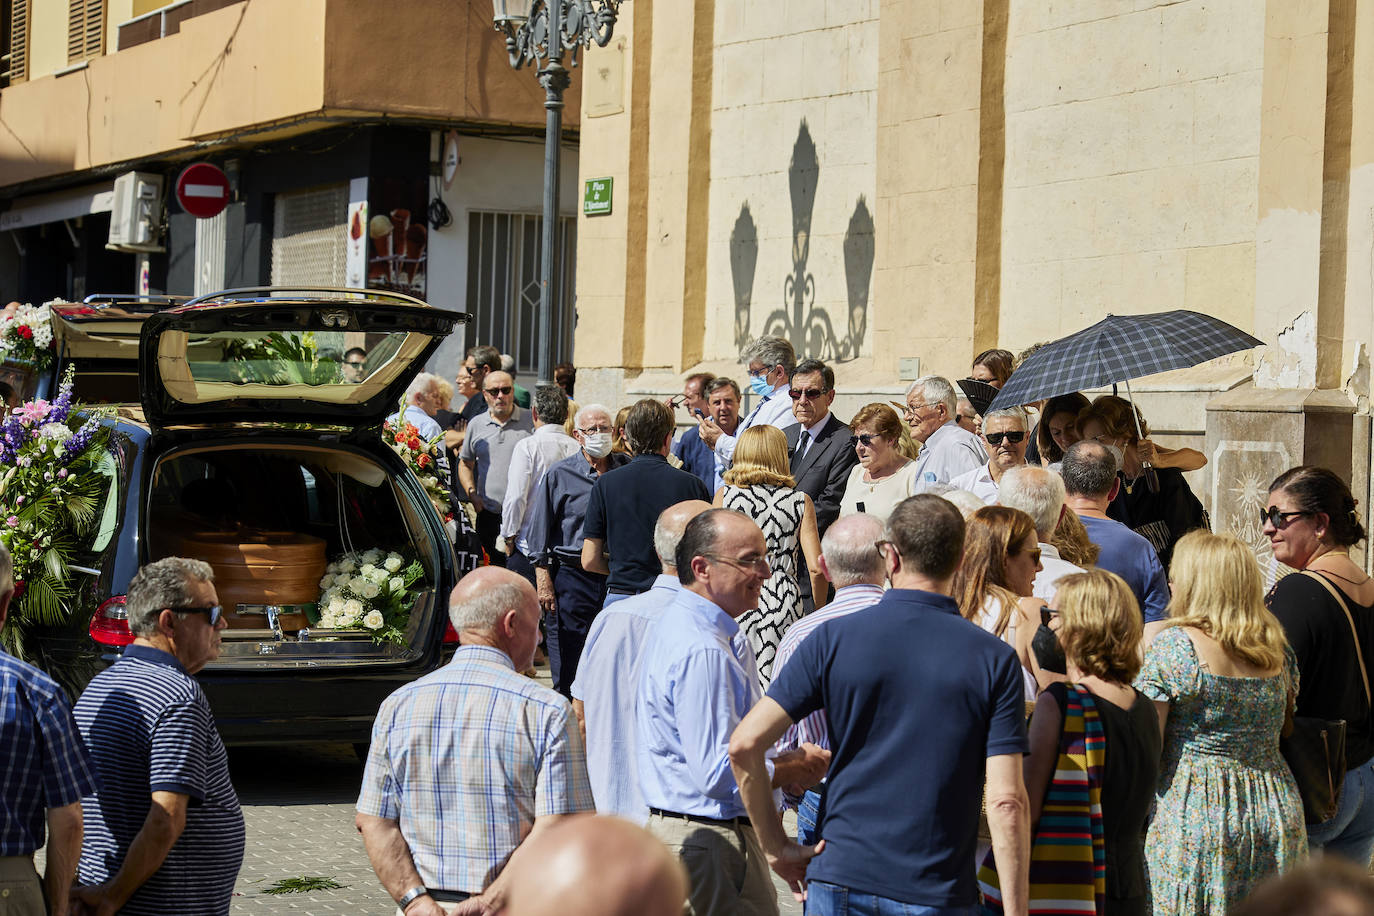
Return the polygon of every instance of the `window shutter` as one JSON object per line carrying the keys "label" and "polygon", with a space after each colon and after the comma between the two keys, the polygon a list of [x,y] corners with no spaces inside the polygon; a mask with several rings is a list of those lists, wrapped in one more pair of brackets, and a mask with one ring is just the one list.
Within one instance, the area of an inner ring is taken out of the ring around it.
{"label": "window shutter", "polygon": [[105,0],[69,0],[68,57],[68,62],[72,64],[104,54],[105,8]]}
{"label": "window shutter", "polygon": [[0,80],[0,85],[11,85],[25,81],[28,74],[29,28],[29,12],[30,0],[12,0],[10,8],[9,36],[8,63],[4,80]]}

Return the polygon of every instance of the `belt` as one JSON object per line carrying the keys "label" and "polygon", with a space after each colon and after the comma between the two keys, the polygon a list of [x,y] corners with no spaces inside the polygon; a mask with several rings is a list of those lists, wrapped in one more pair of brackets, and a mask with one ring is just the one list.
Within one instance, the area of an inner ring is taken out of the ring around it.
{"label": "belt", "polygon": [[450,903],[454,903],[466,901],[474,895],[466,892],[441,890],[439,889],[428,889],[428,895],[437,902]]}
{"label": "belt", "polygon": [[611,594],[633,596],[641,593],[640,592],[630,589],[617,588],[613,587],[608,589],[608,593]]}
{"label": "belt", "polygon": [[745,826],[752,827],[751,818],[743,815],[726,819],[720,819],[669,811],[653,807],[649,807],[650,814],[670,818],[680,819],[692,822],[731,827]]}

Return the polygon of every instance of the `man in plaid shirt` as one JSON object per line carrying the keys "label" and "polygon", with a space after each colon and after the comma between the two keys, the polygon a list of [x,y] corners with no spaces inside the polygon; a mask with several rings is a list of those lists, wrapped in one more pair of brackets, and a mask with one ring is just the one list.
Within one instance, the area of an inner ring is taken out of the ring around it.
{"label": "man in plaid shirt", "polygon": [[[81,798],[97,789],[97,780],[86,749],[79,736],[65,693],[49,676],[0,650],[0,783],[0,886],[4,887],[4,900],[0,900],[0,912],[37,916],[50,912],[44,901],[45,892],[53,913],[65,913],[83,836]],[[14,590],[11,556],[0,544],[0,628],[4,625]],[[46,819],[46,868],[41,887],[32,854],[44,844]]]}
{"label": "man in plaid shirt", "polygon": [[465,576],[451,596],[449,614],[462,642],[449,665],[397,690],[383,703],[375,722],[355,818],[375,871],[405,916],[439,916],[446,913],[499,910],[505,898],[505,862],[526,837],[537,835],[563,815],[594,809],[582,739],[568,700],[518,673],[530,667],[539,635],[539,607],[533,586],[513,572],[488,566]]}

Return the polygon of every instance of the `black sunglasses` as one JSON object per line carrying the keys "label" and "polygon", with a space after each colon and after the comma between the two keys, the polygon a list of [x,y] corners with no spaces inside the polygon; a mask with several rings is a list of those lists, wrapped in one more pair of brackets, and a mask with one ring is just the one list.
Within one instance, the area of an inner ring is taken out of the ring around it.
{"label": "black sunglasses", "polygon": [[861,443],[865,446],[871,446],[875,441],[882,440],[882,436],[875,434],[866,434],[850,435],[849,440],[851,447]]}
{"label": "black sunglasses", "polygon": [[818,399],[828,392],[828,389],[824,389],[810,388],[804,389],[790,388],[789,393],[792,400],[799,401],[804,396],[809,400],[814,401]]}
{"label": "black sunglasses", "polygon": [[985,437],[989,444],[996,446],[1000,446],[1004,439],[1013,444],[1020,443],[1026,436],[1026,431],[1007,431],[1009,432],[986,433]]}
{"label": "black sunglasses", "polygon": [[345,364],[351,367],[357,368],[361,368],[365,367],[365,362],[361,361],[353,361],[345,361]]}
{"label": "black sunglasses", "polygon": [[169,607],[168,610],[182,614],[189,613],[206,614],[209,618],[209,623],[212,627],[216,625],[223,615],[223,610],[221,606],[217,605],[212,606],[196,607]]}
{"label": "black sunglasses", "polygon": [[1055,609],[1050,608],[1046,605],[1041,607],[1040,612],[1041,624],[1048,628],[1053,617],[1058,615],[1059,612]]}
{"label": "black sunglasses", "polygon": [[507,395],[513,393],[513,386],[500,386],[485,389],[484,390],[486,394],[497,395]]}
{"label": "black sunglasses", "polygon": [[1282,512],[1275,506],[1270,505],[1267,509],[1260,509],[1260,523],[1262,527],[1268,521],[1276,530],[1286,528],[1288,519],[1300,516],[1310,516],[1316,514],[1309,511],[1301,510]]}

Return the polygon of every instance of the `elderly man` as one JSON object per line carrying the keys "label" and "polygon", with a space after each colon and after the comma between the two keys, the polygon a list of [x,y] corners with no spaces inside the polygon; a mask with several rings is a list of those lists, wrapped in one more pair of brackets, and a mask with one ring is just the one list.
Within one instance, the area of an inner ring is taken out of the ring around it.
{"label": "elderly man", "polygon": [[[778,648],[774,663],[774,673],[780,672],[804,640],[821,625],[867,608],[882,598],[886,564],[876,545],[884,536],[882,521],[875,516],[859,513],[838,519],[821,539],[820,569],[835,589],[835,598],[821,610],[806,616],[789,627]],[[780,753],[809,743],[830,751],[831,747],[825,713],[821,708],[788,729],[775,746]],[[798,839],[803,845],[816,841],[815,827],[822,799],[823,784],[808,789],[798,805]]]}
{"label": "elderly man", "polygon": [[[16,914],[65,914],[82,842],[82,797],[97,790],[95,769],[79,736],[65,692],[48,675],[0,650],[0,799],[0,884],[6,889],[7,903]],[[14,589],[11,556],[0,544],[0,629],[4,626]],[[46,843],[45,873],[41,881],[34,867],[33,854]]]}
{"label": "elderly man", "polygon": [[[916,912],[970,913],[979,901],[975,865],[980,801],[986,788],[986,809],[1007,915],[1026,913],[1030,816],[1021,763],[1027,749],[1021,666],[1013,648],[963,619],[949,592],[963,550],[964,522],[956,507],[939,497],[921,494],[902,501],[890,515],[881,548],[892,589],[862,612],[825,623],[804,641],[733,735],[729,750],[741,795],[774,870],[800,894],[804,880],[808,914]],[[819,829],[825,850],[788,841],[770,791],[764,754],[790,726],[819,709],[826,709],[833,756]],[[958,699],[952,703],[928,702],[937,697]]]}
{"label": "elderly man", "polygon": [[643,824],[648,814],[639,787],[636,768],[625,764],[636,753],[635,696],[641,673],[640,663],[648,627],[674,598],[680,586],[675,555],[686,525],[696,516],[712,507],[706,501],[690,500],[669,507],[660,514],[654,529],[654,546],[663,568],[650,590],[611,605],[599,614],[587,634],[577,678],[572,685],[573,706],[586,738],[589,775],[598,812],[618,815]]}
{"label": "elderly man", "polygon": [[546,614],[545,635],[553,685],[557,691],[568,697],[588,631],[606,599],[606,575],[582,568],[581,559],[585,514],[593,485],[601,475],[630,461],[626,455],[611,452],[612,415],[607,407],[592,403],[577,411],[573,435],[581,447],[581,451],[552,465],[539,485],[531,512],[528,555],[534,560],[537,590],[541,607]]}
{"label": "elderly man", "polygon": [[980,427],[981,419],[976,409],[966,396],[960,395],[956,401],[956,411],[955,422],[961,428],[976,435],[980,435]]}
{"label": "elderly man", "polygon": [[934,483],[949,483],[952,479],[975,469],[987,461],[988,457],[978,437],[956,424],[956,393],[949,380],[936,376],[926,376],[911,382],[906,395],[906,416],[913,438],[922,444],[916,467],[916,487],[919,493]]}
{"label": "elderly man", "polygon": [[[421,372],[413,379],[406,392],[406,406],[403,414],[404,422],[415,426],[424,440],[429,441],[443,434],[443,430],[433,417],[443,407],[448,406],[442,402],[438,377],[428,372]],[[389,422],[396,423],[402,414],[393,414],[388,418]]]}
{"label": "elderly man", "polygon": [[405,916],[438,916],[471,897],[479,897],[467,911],[501,910],[509,880],[503,867],[521,842],[538,836],[561,816],[592,808],[581,737],[566,698],[518,673],[531,665],[539,636],[539,609],[533,587],[511,571],[488,567],[467,575],[452,592],[448,616],[461,641],[449,665],[397,690],[383,702],[376,719],[357,806],[356,823],[377,876]]}
{"label": "elderly man", "polygon": [[[764,535],[750,519],[732,510],[712,509],[689,521],[675,555],[682,589],[651,626],[644,651],[636,711],[637,742],[636,759],[643,798],[649,809],[648,829],[678,855],[686,867],[692,884],[688,912],[695,916],[735,914],[777,914],[776,894],[732,774],[728,753],[729,735],[760,696],[757,666],[750,648],[735,640],[738,616],[757,606],[760,591],[770,572]],[[829,755],[811,744],[761,764],[765,785],[814,784],[823,774]],[[765,789],[764,798],[772,805],[772,794]]]}
{"label": "elderly man", "polygon": [[75,706],[75,718],[104,785],[84,804],[84,842],[79,866],[77,895],[92,912],[135,914],[226,914],[245,849],[244,821],[230,776],[226,754],[207,699],[194,675],[220,654],[220,632],[226,625],[213,582],[211,566],[199,560],[171,557],[143,566],[129,584],[125,608],[134,640],[115,664],[95,676]]}
{"label": "elderly man", "polygon": [[699,422],[700,435],[703,442],[715,452],[720,467],[728,468],[731,463],[737,437],[742,431],[756,425],[772,425],[785,430],[796,423],[788,395],[789,381],[797,363],[795,352],[790,342],[780,337],[760,337],[750,343],[740,355],[740,362],[746,365],[751,391],[760,398],[759,402],[737,428],[734,434],[727,435],[712,419],[704,418]]}
{"label": "elderly man", "polygon": [[1070,574],[1084,572],[1081,568],[1062,559],[1057,549],[1050,541],[1061,517],[1067,510],[1065,485],[1058,474],[1041,467],[1027,466],[1011,469],[1005,473],[999,488],[999,504],[1026,512],[1035,523],[1043,567],[1034,580],[1033,596],[1049,603],[1052,599],[1059,579]]}
{"label": "elderly man", "polygon": [[626,420],[625,433],[633,458],[627,466],[607,473],[594,484],[586,515],[581,561],[584,569],[608,574],[606,605],[649,589],[660,571],[660,563],[653,546],[653,528],[661,510],[684,500],[695,499],[709,501],[711,497],[699,478],[668,465],[666,459],[673,434],[673,413],[659,401],[644,398],[632,406]]}
{"label": "elderly man", "polygon": [[990,457],[987,462],[948,481],[951,486],[971,492],[990,505],[997,502],[999,485],[1003,475],[1011,469],[1024,466],[1026,449],[1029,445],[1027,415],[1021,407],[1009,407],[991,411],[984,417],[981,436],[983,445]]}
{"label": "elderly man", "polygon": [[534,518],[532,499],[536,488],[549,468],[554,464],[578,453],[582,444],[564,431],[568,410],[568,400],[562,389],[554,384],[536,387],[532,412],[534,434],[516,443],[508,473],[506,495],[503,503],[500,534],[507,558],[507,566],[535,584],[535,569],[529,540],[531,524]]}
{"label": "elderly man", "polygon": [[470,422],[459,454],[460,460],[457,476],[461,490],[477,511],[477,532],[491,562],[499,566],[505,566],[505,555],[497,549],[509,472],[517,443],[533,434],[533,423],[529,413],[516,406],[513,399],[513,380],[506,372],[487,372],[483,382],[483,394],[489,409]]}
{"label": "elderly man", "polygon": [[[682,469],[701,478],[708,488],[713,488],[716,461],[714,451],[701,440],[699,426],[693,425],[682,433],[672,452],[682,463]],[[682,405],[692,421],[697,421],[708,413],[707,387],[716,379],[711,373],[699,372],[688,376],[684,383],[682,395]]]}
{"label": "elderly man", "polygon": [[1094,440],[1083,440],[1070,446],[1060,467],[1066,490],[1066,504],[1082,521],[1090,540],[1100,548],[1097,566],[1117,574],[1129,585],[1140,605],[1146,623],[1164,619],[1170,595],[1166,574],[1153,545],[1126,525],[1109,518],[1106,510],[1120,487],[1117,458],[1107,447]]}

